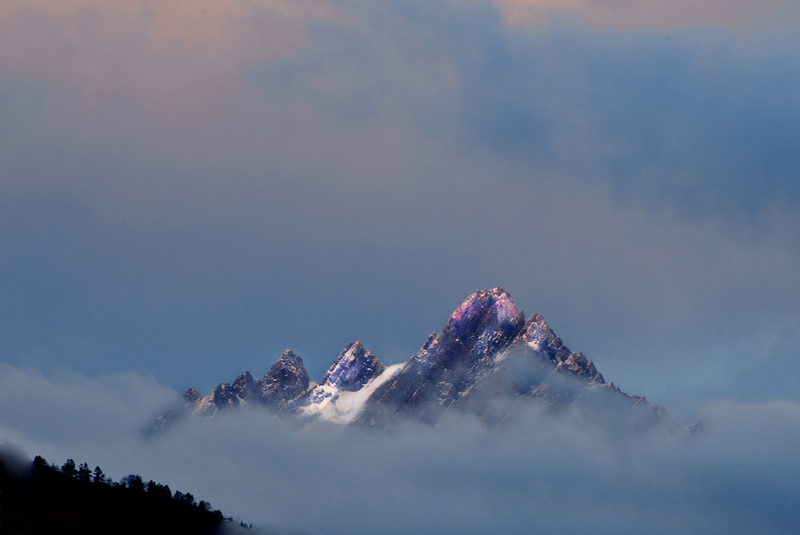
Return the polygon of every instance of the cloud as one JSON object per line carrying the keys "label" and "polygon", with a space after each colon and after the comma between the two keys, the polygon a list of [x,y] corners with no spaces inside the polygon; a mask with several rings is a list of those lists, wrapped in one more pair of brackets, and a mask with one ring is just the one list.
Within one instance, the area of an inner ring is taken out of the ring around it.
{"label": "cloud", "polygon": [[[408,425],[388,435],[348,431],[337,427],[310,425],[300,428],[254,409],[179,428],[155,441],[143,442],[138,431],[155,406],[171,396],[154,381],[133,375],[101,380],[54,377],[4,366],[0,393],[2,436],[58,464],[68,458],[99,465],[115,479],[132,472],[194,494],[226,512],[266,525],[289,527],[313,533],[349,534],[384,533],[529,533],[533,530],[550,533],[746,533],[785,534],[797,532],[796,507],[800,499],[793,476],[799,467],[793,453],[800,435],[800,405],[778,400],[758,403],[714,402],[703,406],[707,432],[697,437],[651,434],[618,436],[558,422],[532,406],[515,426],[488,430],[470,418],[453,417],[436,429]],[[14,406],[36,407],[36,418],[15,418]]]}
{"label": "cloud", "polygon": [[190,113],[194,116],[211,103],[241,86],[244,67],[251,63],[273,60],[294,52],[305,43],[307,27],[315,19],[331,19],[334,15],[334,6],[323,0],[182,1],[152,2],[141,0],[111,3],[93,0],[71,0],[55,3],[43,1],[15,1],[0,6],[0,46],[4,51],[0,59],[0,69],[66,83],[77,89],[87,100],[100,101],[122,95],[149,109],[170,115]]}
{"label": "cloud", "polygon": [[[35,454],[98,464],[117,479],[133,471],[190,492],[231,514],[320,533],[388,533],[584,532],[797,533],[797,372],[800,234],[798,57],[797,20],[788,3],[644,2],[397,2],[69,2],[3,2],[0,11],[0,146],[4,169],[0,186],[0,359],[49,370],[48,375],[0,364],[0,433]],[[156,442],[139,442],[140,427],[176,399],[176,390],[193,384],[203,391],[248,369],[260,376],[287,346],[299,352],[316,379],[345,344],[359,338],[387,364],[407,359],[471,291],[503,285],[527,312],[540,312],[572,349],[584,351],[610,382],[676,410],[683,424],[704,415],[709,432],[695,440],[649,436],[616,438],[555,423],[532,410],[521,427],[496,434],[459,418],[436,430],[410,428],[387,438],[312,426],[299,430],[253,413],[187,427]]]}
{"label": "cloud", "polygon": [[46,376],[36,371],[20,369],[0,362],[0,379],[3,400],[0,416],[5,437],[31,450],[47,452],[68,445],[93,443],[98,447],[110,447],[118,440],[134,436],[132,429],[149,421],[147,414],[177,400],[175,393],[160,385],[151,377],[133,373],[121,373],[93,380],[74,373],[63,373]]}
{"label": "cloud", "polygon": [[792,0],[772,0],[757,4],[743,0],[702,0],[698,1],[684,0],[665,2],[651,0],[494,0],[510,25],[517,26],[528,26],[542,23],[551,17],[567,14],[576,16],[596,26],[610,26],[626,29],[649,28],[668,29],[676,26],[709,24],[724,25],[743,30],[755,29],[795,27],[800,20],[800,10]]}
{"label": "cloud", "polygon": [[[656,400],[720,390],[765,398],[763,369],[750,367],[769,353],[755,343],[798,318],[798,171],[797,38],[787,33],[760,31],[742,34],[724,27],[695,27],[664,31],[606,29],[556,17],[531,32],[508,28],[492,3],[341,2],[329,17],[326,4],[222,3],[206,6],[216,22],[184,4],[7,3],[2,8],[4,51],[0,60],[0,154],[4,163],[0,200],[1,353],[6,361],[99,375],[126,368],[147,369],[177,390],[192,384],[203,391],[248,369],[260,375],[287,346],[300,353],[317,379],[345,344],[359,338],[389,364],[408,358],[468,294],[482,287],[504,286],[527,312],[541,312],[572,349],[585,351],[609,379]],[[122,87],[121,95],[87,100],[82,86],[95,78]],[[261,18],[290,31],[291,39],[261,46]],[[193,87],[218,89],[221,96],[193,101]],[[789,334],[779,354],[795,358]],[[199,113],[169,115],[186,104]]]}
{"label": "cloud", "polygon": [[799,195],[794,178],[800,169],[794,143],[800,118],[797,71],[789,65],[800,53],[797,39],[790,33],[763,31],[744,35],[724,26],[678,28],[671,33],[594,28],[584,24],[555,19],[526,34],[509,30],[485,4],[462,10],[411,3],[382,2],[362,10],[351,8],[358,24],[321,24],[311,37],[311,45],[292,58],[254,69],[254,80],[272,97],[291,95],[312,104],[321,116],[333,118],[342,130],[389,122],[435,140],[446,139],[463,150],[487,152],[502,162],[514,162],[532,176],[548,176],[607,185],[627,201],[669,203],[692,214],[725,211],[729,216],[768,210],[775,203],[786,203],[795,211]]}

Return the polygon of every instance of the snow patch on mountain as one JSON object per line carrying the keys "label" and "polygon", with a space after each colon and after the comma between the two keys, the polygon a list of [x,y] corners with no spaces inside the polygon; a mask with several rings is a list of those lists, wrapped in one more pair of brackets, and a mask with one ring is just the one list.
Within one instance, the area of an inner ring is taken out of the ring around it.
{"label": "snow patch on mountain", "polygon": [[349,424],[360,415],[367,401],[377,388],[396,376],[406,364],[403,363],[386,367],[384,371],[367,382],[360,390],[354,391],[342,390],[329,384],[320,385],[313,389],[309,397],[309,404],[300,409],[299,416],[306,418],[316,416],[321,419],[332,423],[343,424]]}
{"label": "snow patch on mountain", "polygon": [[[205,397],[191,387],[184,393],[184,406],[170,410],[154,420],[153,432],[160,433],[182,417],[202,415],[210,418],[220,411],[243,405],[261,405],[273,414],[320,420],[343,425],[354,423],[372,427],[387,427],[400,418],[412,418],[435,425],[447,409],[474,414],[487,424],[494,425],[512,418],[522,397],[537,400],[554,413],[590,421],[608,420],[607,414],[619,412],[635,426],[662,422],[677,427],[662,409],[637,396],[630,396],[605,381],[592,362],[582,352],[572,352],[537,313],[527,319],[508,292],[498,287],[473,293],[456,309],[440,332],[433,332],[419,351],[405,363],[387,367],[359,341],[348,344],[338,355],[318,384],[311,382],[300,357],[286,349],[262,379],[255,379],[250,372],[243,373],[233,383],[223,382]],[[597,406],[617,406],[613,411],[601,412]]]}

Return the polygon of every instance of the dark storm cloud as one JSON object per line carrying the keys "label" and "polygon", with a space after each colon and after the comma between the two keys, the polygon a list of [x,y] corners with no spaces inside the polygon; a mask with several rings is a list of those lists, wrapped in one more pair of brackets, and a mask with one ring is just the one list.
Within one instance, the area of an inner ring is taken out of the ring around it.
{"label": "dark storm cloud", "polygon": [[[315,533],[345,534],[388,533],[619,533],[786,534],[798,531],[796,508],[800,502],[795,476],[799,467],[794,451],[800,435],[800,409],[796,403],[778,401],[754,403],[714,402],[703,407],[707,431],[699,436],[652,434],[632,435],[560,423],[533,407],[516,424],[502,429],[487,429],[472,419],[453,416],[436,429],[407,425],[389,434],[353,432],[338,427],[310,425],[300,428],[257,411],[237,413],[178,428],[156,440],[143,442],[139,433],[156,400],[167,401],[166,391],[152,380],[131,375],[95,381],[73,376],[48,378],[7,366],[3,371],[0,405],[7,420],[10,405],[26,404],[41,417],[4,424],[1,432],[30,453],[41,453],[51,462],[61,463],[68,457],[98,465],[116,479],[133,472],[191,492],[231,515],[242,516],[263,526],[284,526]],[[64,422],[53,426],[53,417]]]}

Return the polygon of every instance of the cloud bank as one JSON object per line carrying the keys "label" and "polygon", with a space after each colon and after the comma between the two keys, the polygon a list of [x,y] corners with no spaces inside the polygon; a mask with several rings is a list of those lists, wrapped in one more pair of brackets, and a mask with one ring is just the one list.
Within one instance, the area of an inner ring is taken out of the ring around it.
{"label": "cloud bank", "polygon": [[745,0],[713,0],[661,2],[657,0],[600,0],[494,0],[510,25],[528,26],[542,23],[551,17],[567,14],[574,15],[596,26],[611,26],[626,29],[657,28],[663,29],[683,25],[717,24],[745,30],[795,26],[800,20],[800,10],[795,2],[788,0],[773,0],[756,5]]}
{"label": "cloud bank", "polygon": [[[800,45],[796,2],[509,0],[463,2],[283,0],[132,2],[11,0],[0,8],[0,434],[35,455],[96,463],[117,479],[132,471],[194,493],[230,514],[317,533],[474,533],[796,533],[800,329],[800,150]],[[702,417],[709,428],[702,437],[616,436],[559,424],[532,410],[517,427],[496,434],[457,417],[437,430],[409,428],[389,437],[343,433],[341,429],[311,426],[298,430],[255,413],[190,426],[150,443],[138,439],[140,429],[191,384],[204,391],[249,369],[260,376],[287,346],[303,357],[313,378],[319,378],[341,348],[359,338],[387,364],[407,360],[468,294],[500,285],[529,313],[539,312],[572,349],[585,352],[609,381],[669,408],[683,424]]]}
{"label": "cloud bank", "polygon": [[[132,472],[191,492],[231,515],[241,516],[260,525],[329,534],[406,533],[620,533],[785,534],[798,532],[796,511],[800,498],[794,477],[799,467],[794,450],[800,435],[800,405],[782,400],[753,403],[717,401],[702,407],[708,430],[700,436],[649,434],[629,436],[558,422],[532,406],[515,425],[500,429],[487,429],[471,419],[454,416],[436,429],[408,425],[389,435],[347,431],[339,427],[310,425],[301,428],[253,410],[179,428],[156,440],[144,441],[139,432],[156,405],[173,400],[169,391],[148,378],[132,374],[95,380],[78,377],[48,376],[5,366],[0,378],[2,437],[60,464],[68,457],[99,465],[115,479]],[[22,405],[36,418],[16,418]]]}
{"label": "cloud bank", "polygon": [[183,1],[157,2],[140,1],[113,3],[91,0],[69,0],[59,3],[14,0],[0,7],[1,43],[5,51],[0,60],[0,69],[6,73],[20,73],[69,83],[101,108],[101,101],[123,94],[144,106],[169,115],[190,113],[195,114],[240,84],[239,73],[243,67],[253,62],[265,61],[290,54],[304,44],[310,20],[334,18],[334,6],[324,1],[249,0],[242,2]]}
{"label": "cloud bank", "polygon": [[287,346],[302,356],[317,379],[344,345],[359,338],[387,364],[407,360],[467,295],[481,288],[504,286],[527,312],[540,312],[570,347],[585,352],[609,380],[668,406],[684,398],[766,400],[776,393],[796,400],[800,243],[798,38],[781,2],[762,4],[753,22],[781,13],[783,24],[759,23],[741,32],[741,4],[698,3],[675,25],[672,7],[643,2],[615,3],[609,21],[595,20],[588,2],[523,4],[559,12],[534,27],[508,26],[507,13],[491,2],[128,2],[86,2],[7,2],[0,9],[0,160],[0,359],[15,365],[98,376],[135,368],[178,390],[193,385],[204,391],[249,369],[260,376]]}

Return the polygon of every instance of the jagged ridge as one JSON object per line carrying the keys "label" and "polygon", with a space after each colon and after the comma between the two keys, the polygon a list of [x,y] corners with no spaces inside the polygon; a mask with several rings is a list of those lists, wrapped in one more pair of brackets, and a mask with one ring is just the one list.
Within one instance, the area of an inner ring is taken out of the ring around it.
{"label": "jagged ridge", "polygon": [[184,393],[183,400],[194,406],[194,413],[214,413],[225,407],[251,403],[259,403],[277,412],[288,410],[292,402],[308,392],[310,384],[308,373],[305,368],[302,359],[290,350],[285,350],[262,379],[255,380],[249,371],[244,372],[231,384],[224,382],[215,387],[208,396],[201,396],[192,386]]}
{"label": "jagged ridge", "polygon": [[642,426],[662,421],[677,427],[661,408],[650,405],[643,397],[629,396],[605,381],[592,362],[583,353],[570,351],[539,314],[532,314],[526,322],[524,313],[517,308],[511,295],[501,288],[475,292],[455,310],[440,333],[433,332],[419,351],[405,363],[387,367],[359,341],[348,344],[339,354],[318,384],[310,383],[301,358],[289,350],[285,351],[262,379],[255,380],[247,371],[232,383],[223,382],[205,397],[191,387],[184,394],[185,408],[169,412],[156,421],[156,427],[163,428],[189,409],[192,414],[212,415],[225,408],[256,402],[276,413],[306,418],[320,418],[336,423],[383,427],[408,416],[434,424],[447,409],[475,414],[490,425],[505,421],[518,409],[523,398],[541,399],[552,409],[590,420],[602,418],[599,407],[613,404]]}

